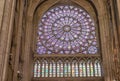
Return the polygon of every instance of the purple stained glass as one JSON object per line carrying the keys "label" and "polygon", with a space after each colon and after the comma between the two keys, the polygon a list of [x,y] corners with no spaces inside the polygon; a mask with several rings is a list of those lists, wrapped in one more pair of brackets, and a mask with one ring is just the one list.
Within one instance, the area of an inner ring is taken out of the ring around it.
{"label": "purple stained glass", "polygon": [[96,54],[98,51],[98,49],[96,37],[96,31],[95,33],[96,28],[94,22],[91,18],[89,14],[83,9],[82,8],[70,5],[66,5],[62,6],[60,5],[48,10],[43,16],[39,24],[38,33],[37,51],[38,54]]}

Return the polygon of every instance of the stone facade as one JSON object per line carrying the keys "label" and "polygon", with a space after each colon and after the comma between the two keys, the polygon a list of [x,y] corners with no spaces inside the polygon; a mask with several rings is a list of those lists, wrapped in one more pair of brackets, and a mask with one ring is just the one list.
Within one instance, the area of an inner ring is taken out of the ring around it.
{"label": "stone facade", "polygon": [[0,0],[0,28],[1,30],[1,25],[3,14],[4,6],[5,0]]}
{"label": "stone facade", "polygon": [[[37,23],[41,15],[50,7],[55,4],[59,2],[60,0],[4,0],[0,0],[0,81],[32,81],[33,71],[32,72],[33,64],[33,60],[35,52],[35,43],[36,33],[35,35]],[[100,29],[99,29],[101,41],[102,56],[103,60],[104,76],[104,81],[120,81],[120,31],[120,0],[70,0],[80,5],[86,9],[87,11],[91,12],[91,14],[99,25]],[[75,79],[60,79],[56,81],[58,81],[62,80],[63,81],[75,81]],[[47,78],[43,80],[46,81],[50,81]],[[57,79],[53,79],[51,80],[55,80]],[[30,38],[33,37],[34,39]],[[63,0],[61,0],[61,1],[65,1]]]}

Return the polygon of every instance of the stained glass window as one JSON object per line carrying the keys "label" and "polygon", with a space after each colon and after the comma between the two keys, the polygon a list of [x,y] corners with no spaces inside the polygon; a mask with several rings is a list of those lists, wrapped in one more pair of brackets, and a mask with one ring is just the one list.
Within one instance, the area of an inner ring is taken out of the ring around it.
{"label": "stained glass window", "polygon": [[75,62],[75,77],[78,77],[78,64],[79,63]]}
{"label": "stained glass window", "polygon": [[90,61],[88,61],[87,64],[87,76],[90,76]]}
{"label": "stained glass window", "polygon": [[34,67],[34,77],[38,77],[37,74],[38,73],[37,70],[37,65],[38,67],[37,62],[35,62]]}
{"label": "stained glass window", "polygon": [[45,64],[46,63],[42,62],[42,77],[45,77]]}
{"label": "stained glass window", "polygon": [[60,77],[60,62],[61,61],[57,62],[57,77]]}
{"label": "stained glass window", "polygon": [[75,63],[74,65],[75,62],[73,60],[72,65],[72,76],[75,77]]}
{"label": "stained glass window", "polygon": [[79,65],[79,71],[80,77],[83,76],[83,67],[82,69],[83,65],[82,60]]}
{"label": "stained glass window", "polygon": [[[40,57],[41,56],[44,54],[45,54],[46,58],[42,57],[41,59],[45,59],[43,60],[35,61],[34,66],[34,77],[78,77],[101,77],[102,75],[100,59],[100,54],[98,52],[99,47],[96,32],[97,34],[96,29],[97,29],[94,21],[87,11],[84,9],[76,5],[77,6],[71,5],[57,5],[51,8],[43,14],[39,23],[37,41],[37,46],[36,50]],[[52,54],[60,54],[60,56],[57,60],[57,57],[51,57],[53,55]],[[69,54],[68,57],[64,58],[64,54],[65,55]],[[95,55],[99,55],[96,59],[96,57],[94,58]],[[49,56],[50,58],[47,58],[47,56]],[[51,54],[51,55],[47,55],[50,54]],[[70,55],[70,59],[69,57]],[[72,59],[71,57],[72,55]]]}
{"label": "stained glass window", "polygon": [[93,68],[93,64],[94,63],[90,62],[90,75],[93,76],[94,76]]}
{"label": "stained glass window", "polygon": [[52,62],[50,62],[50,66],[48,67],[50,67],[49,72],[49,77],[52,77],[53,67],[52,66]]}
{"label": "stained glass window", "polygon": [[83,64],[82,67],[83,73],[83,77],[86,77],[86,70],[87,72],[86,67],[86,63],[85,62],[81,63]]}
{"label": "stained glass window", "polygon": [[72,63],[68,62],[68,77],[72,76],[71,75],[71,64]]}
{"label": "stained glass window", "polygon": [[56,77],[56,64],[53,60],[53,77]]}
{"label": "stained glass window", "polygon": [[51,8],[43,15],[39,24],[38,32],[37,49],[37,53],[40,54],[96,54],[98,52],[98,48],[96,36],[96,31],[95,33],[96,28],[93,20],[90,16],[83,8],[71,5],[58,5],[57,7]]}
{"label": "stained glass window", "polygon": [[97,59],[94,64],[95,72],[95,76],[101,76],[101,66],[99,61]]}
{"label": "stained glass window", "polygon": [[80,77],[86,77],[86,66],[85,61],[81,60],[81,62],[79,64],[79,71]]}
{"label": "stained glass window", "polygon": [[40,73],[41,66],[40,68],[41,64],[39,62],[38,67],[38,77],[40,77],[40,76],[41,71]]}
{"label": "stained glass window", "polygon": [[63,77],[63,70],[64,72],[63,67],[63,63],[61,61],[61,65],[60,74],[61,72],[60,76]]}
{"label": "stained glass window", "polygon": [[67,77],[68,71],[68,67],[67,63],[64,63],[64,76]]}
{"label": "stained glass window", "polygon": [[46,60],[45,65],[45,77],[48,77],[48,62]]}
{"label": "stained glass window", "polygon": [[[50,60],[49,69],[48,66],[48,62],[45,61],[41,63],[40,62],[36,62],[34,66],[34,77],[87,77],[85,76],[90,77],[99,77],[103,76],[101,74],[101,65],[99,60],[95,60],[95,62],[93,62],[89,60],[86,61],[82,60],[78,62],[76,61],[78,60],[74,60],[70,63],[67,59],[65,62],[63,62],[60,60],[59,60],[55,63],[56,62],[52,60],[51,62]],[[40,70],[41,66],[42,68],[40,72]],[[39,73],[43,72],[42,73],[42,74]]]}

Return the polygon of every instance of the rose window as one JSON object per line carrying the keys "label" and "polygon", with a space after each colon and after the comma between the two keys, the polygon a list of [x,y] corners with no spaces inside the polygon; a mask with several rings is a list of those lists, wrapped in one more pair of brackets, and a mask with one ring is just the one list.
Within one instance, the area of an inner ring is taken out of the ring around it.
{"label": "rose window", "polygon": [[94,22],[91,18],[89,14],[83,9],[80,7],[69,5],[64,5],[66,6],[61,5],[50,9],[43,15],[39,24],[37,49],[37,53],[40,54],[95,54],[99,51],[98,50],[96,35],[96,28]]}

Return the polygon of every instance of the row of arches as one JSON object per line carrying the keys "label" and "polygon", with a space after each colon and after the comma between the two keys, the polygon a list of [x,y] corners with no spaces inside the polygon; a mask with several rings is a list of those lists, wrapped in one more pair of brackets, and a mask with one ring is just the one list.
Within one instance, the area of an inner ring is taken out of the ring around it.
{"label": "row of arches", "polygon": [[52,60],[51,61],[49,60],[50,61],[45,60],[39,61],[40,60],[35,61],[34,66],[34,77],[101,77],[102,75],[101,65],[101,61],[99,59],[93,60],[95,61],[87,60],[88,61],[82,60],[78,61],[75,59],[70,61],[68,60],[63,61],[61,60],[56,61]]}

